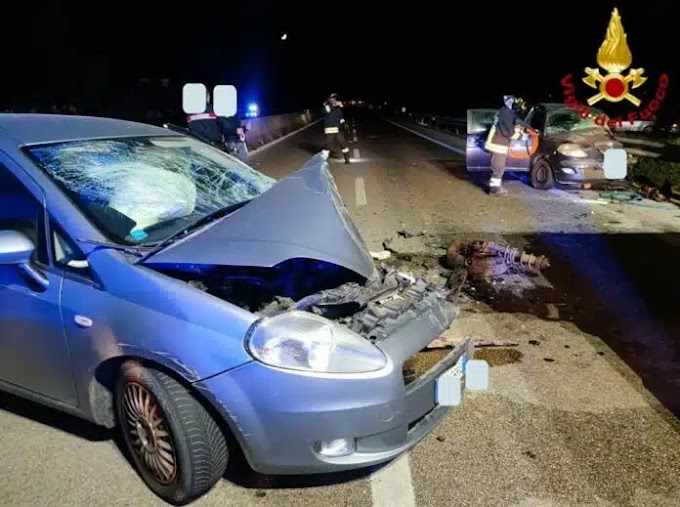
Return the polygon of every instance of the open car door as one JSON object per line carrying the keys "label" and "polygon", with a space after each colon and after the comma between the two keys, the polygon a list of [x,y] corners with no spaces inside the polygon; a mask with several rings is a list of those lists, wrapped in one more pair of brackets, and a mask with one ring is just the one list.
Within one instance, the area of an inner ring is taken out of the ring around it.
{"label": "open car door", "polygon": [[[491,158],[492,154],[484,149],[484,145],[490,130],[493,125],[495,116],[497,109],[468,109],[467,114],[467,132],[466,155],[466,163],[468,171],[483,171],[491,169]],[[530,156],[522,158],[512,158],[508,157],[506,163],[506,170],[513,171],[529,171],[530,167]],[[521,154],[528,151],[531,140],[524,140],[520,139],[511,141],[511,148],[513,153]]]}

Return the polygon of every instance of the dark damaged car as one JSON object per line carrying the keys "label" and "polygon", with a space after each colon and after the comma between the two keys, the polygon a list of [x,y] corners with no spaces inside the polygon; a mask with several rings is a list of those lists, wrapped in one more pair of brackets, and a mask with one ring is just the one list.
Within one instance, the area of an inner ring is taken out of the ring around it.
{"label": "dark damaged car", "polygon": [[[517,172],[529,172],[532,186],[541,189],[550,189],[557,183],[565,185],[578,185],[600,181],[607,179],[604,169],[605,153],[611,149],[624,149],[623,144],[616,139],[609,127],[597,125],[593,119],[599,116],[605,116],[603,112],[590,107],[590,117],[584,118],[564,104],[554,103],[543,103],[532,106],[523,120],[534,129],[538,136],[538,148],[533,155],[529,156],[532,139],[528,136],[512,141],[511,148],[518,158],[507,158],[507,170]],[[466,157],[468,171],[483,171],[491,169],[491,153],[484,149],[484,142],[493,123],[496,110],[488,109],[469,109],[468,114]],[[630,159],[629,155],[622,163],[627,164]],[[620,171],[625,174],[626,166]]]}
{"label": "dark damaged car", "polygon": [[377,269],[339,195],[325,159],[317,154],[302,168],[277,182],[198,140],[160,128],[118,120],[58,115],[0,115],[0,388],[108,427],[119,426],[136,468],[149,487],[166,501],[181,505],[208,491],[225,472],[230,451],[241,450],[254,470],[277,475],[328,472],[368,466],[390,460],[415,445],[460,398],[464,389],[486,387],[487,364],[472,359],[472,344],[465,340],[438,363],[414,376],[404,374],[404,363],[447,329],[457,314],[445,291],[402,272]]}

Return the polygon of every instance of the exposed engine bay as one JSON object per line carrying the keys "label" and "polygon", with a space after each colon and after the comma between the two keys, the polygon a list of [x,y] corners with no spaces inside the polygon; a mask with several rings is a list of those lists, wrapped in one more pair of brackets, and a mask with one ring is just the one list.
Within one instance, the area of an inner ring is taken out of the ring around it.
{"label": "exposed engine bay", "polygon": [[259,268],[220,266],[177,265],[157,270],[184,281],[197,288],[260,315],[272,315],[293,309],[311,312],[343,324],[355,332],[373,341],[380,341],[408,321],[429,308],[430,304],[439,303],[453,291],[429,283],[425,280],[393,269],[381,268],[374,277],[368,280],[350,270],[325,262],[306,259],[291,259],[271,268]]}

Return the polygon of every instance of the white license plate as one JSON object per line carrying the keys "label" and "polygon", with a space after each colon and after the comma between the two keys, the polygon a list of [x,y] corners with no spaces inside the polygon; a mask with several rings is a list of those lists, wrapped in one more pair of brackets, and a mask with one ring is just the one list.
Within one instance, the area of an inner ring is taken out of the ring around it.
{"label": "white license plate", "polygon": [[459,405],[462,399],[464,384],[465,367],[467,362],[467,353],[463,353],[454,365],[437,378],[435,384],[435,400],[438,405],[445,406],[455,406]]}

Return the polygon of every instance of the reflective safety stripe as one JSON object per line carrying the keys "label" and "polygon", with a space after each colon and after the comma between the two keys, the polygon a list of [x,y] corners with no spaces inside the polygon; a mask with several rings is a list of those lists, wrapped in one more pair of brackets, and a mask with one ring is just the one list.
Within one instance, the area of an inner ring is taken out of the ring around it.
{"label": "reflective safety stripe", "polygon": [[343,117],[340,121],[340,123],[344,123],[345,121],[345,120]]}
{"label": "reflective safety stripe", "polygon": [[216,119],[217,115],[213,112],[209,113],[204,113],[189,115],[187,117],[187,122],[190,122],[199,120],[212,119]]}
{"label": "reflective safety stripe", "polygon": [[339,128],[337,127],[328,127],[324,128],[324,133],[329,134],[334,134],[339,132]]}
{"label": "reflective safety stripe", "polygon": [[342,151],[343,153],[347,153],[349,152],[349,148],[343,148]]}
{"label": "reflective safety stripe", "polygon": [[502,182],[501,178],[490,178],[489,182],[489,186],[492,187],[500,187]]}

